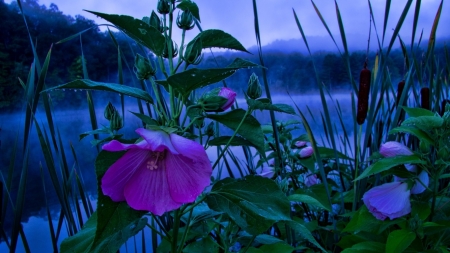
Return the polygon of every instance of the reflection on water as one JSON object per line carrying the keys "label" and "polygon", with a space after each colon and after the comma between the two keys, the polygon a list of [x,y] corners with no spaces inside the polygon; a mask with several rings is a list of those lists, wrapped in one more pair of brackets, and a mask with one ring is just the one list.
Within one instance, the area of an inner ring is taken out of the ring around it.
{"label": "reflection on water", "polygon": [[[27,239],[31,249],[40,249],[39,252],[52,252],[49,226],[46,216],[45,206],[47,202],[51,208],[53,218],[58,219],[60,210],[59,203],[47,171],[47,167],[34,126],[29,140],[30,146],[29,170],[26,191],[26,196],[22,222]],[[91,124],[87,108],[86,110],[67,110],[54,112],[54,121],[61,135],[69,169],[76,169],[78,174],[82,177],[86,189],[91,196],[96,196],[96,183],[94,165],[97,149],[90,144],[91,136],[79,141],[79,134],[91,130]],[[0,116],[0,146],[1,152],[0,161],[1,171],[4,178],[8,175],[8,169],[16,137],[19,136],[16,164],[16,168],[21,168],[22,162],[20,156],[23,131],[24,114],[7,114]],[[294,102],[307,118],[319,143],[322,139],[323,129],[321,116],[322,104],[319,95],[298,95],[290,97],[285,95],[277,95],[272,97],[273,103],[283,103],[292,105],[295,109]],[[135,129],[142,126],[142,122],[128,111],[138,112],[138,106],[128,106],[136,104],[134,99],[126,98],[125,126],[121,131],[125,138],[136,138]],[[351,98],[349,94],[333,94],[333,100],[338,100],[341,108],[345,126],[352,139]],[[327,101],[333,123],[341,129],[334,102],[329,99]],[[36,117],[43,130],[49,135],[48,125],[43,110],[37,112]],[[269,113],[257,111],[253,115],[263,124],[270,124]],[[280,113],[275,113],[278,121],[301,120],[298,116]],[[3,226],[4,230],[9,234],[13,215],[9,209]],[[96,110],[99,126],[109,124],[103,117],[103,104]],[[241,148],[233,146],[232,150],[240,159],[244,159]],[[208,149],[208,155],[213,162],[217,156],[216,149]],[[14,201],[17,193],[17,183],[12,186],[11,197]],[[304,129],[299,125],[300,129],[294,132],[294,137],[304,133]],[[7,248],[4,242],[0,242],[0,252],[6,252]],[[238,99],[239,106],[245,109],[246,105],[244,99]],[[18,182],[20,171],[16,169],[13,182]],[[45,192],[43,186],[40,168],[42,166],[44,172]],[[61,238],[58,243],[68,235],[63,227]],[[71,151],[71,145],[73,146],[78,163],[76,163]],[[23,245],[18,242],[18,252],[24,252]],[[55,164],[61,164],[61,160],[55,156]],[[229,135],[233,132],[228,129],[222,129]],[[224,169],[222,176],[227,176],[228,172]],[[115,104],[116,108],[121,111],[119,104]],[[58,166],[57,171],[61,170],[63,166]],[[52,223],[56,228],[57,220]]]}

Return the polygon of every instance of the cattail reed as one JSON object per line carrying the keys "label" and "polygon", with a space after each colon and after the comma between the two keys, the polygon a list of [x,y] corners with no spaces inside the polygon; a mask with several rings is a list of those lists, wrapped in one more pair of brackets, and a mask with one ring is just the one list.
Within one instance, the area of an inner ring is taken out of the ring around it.
{"label": "cattail reed", "polygon": [[360,79],[358,97],[357,118],[357,122],[359,125],[363,124],[367,116],[369,100],[370,84],[371,78],[371,74],[370,70],[367,69],[367,62],[364,63],[364,68],[360,73]]}
{"label": "cattail reed", "polygon": [[440,114],[441,118],[443,116],[445,112],[445,108],[447,104],[450,104],[450,100],[448,99],[444,99],[441,103],[441,107]]}
{"label": "cattail reed", "polygon": [[421,107],[425,109],[430,110],[429,92],[429,88],[427,87],[423,87],[420,92],[421,94]]}
{"label": "cattail reed", "polygon": [[396,102],[396,106],[398,107],[400,102],[401,96],[403,92],[405,84],[405,81],[403,80],[398,83],[397,91]]}

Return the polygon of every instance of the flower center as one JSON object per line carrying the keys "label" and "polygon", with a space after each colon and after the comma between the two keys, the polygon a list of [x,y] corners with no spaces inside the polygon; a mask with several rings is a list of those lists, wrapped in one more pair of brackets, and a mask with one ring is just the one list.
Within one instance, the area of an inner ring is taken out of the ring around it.
{"label": "flower center", "polygon": [[151,155],[150,159],[147,162],[147,169],[151,170],[155,170],[158,169],[158,163],[159,159],[164,159],[164,153],[162,152],[153,152]]}

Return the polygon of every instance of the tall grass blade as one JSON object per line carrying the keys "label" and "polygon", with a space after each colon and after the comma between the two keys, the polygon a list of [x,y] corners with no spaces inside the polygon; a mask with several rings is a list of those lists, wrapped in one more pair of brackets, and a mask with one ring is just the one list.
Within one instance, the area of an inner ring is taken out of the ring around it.
{"label": "tall grass blade", "polygon": [[[256,0],[253,0],[254,25],[259,57],[260,63],[263,68],[262,69],[263,78],[266,95],[268,99],[272,102],[272,100],[269,85],[268,83],[266,69],[264,64],[262,50],[260,34],[259,23]],[[270,111],[270,117],[273,130],[273,137],[275,141],[276,151],[279,163],[280,162],[282,162],[282,156],[280,148],[280,143],[278,130],[277,128],[275,115],[273,111]],[[281,166],[279,167],[284,167],[284,164],[280,164]]]}
{"label": "tall grass blade", "polygon": [[342,54],[332,34],[325,20],[319,10],[315,4],[313,0],[311,0],[311,2],[314,8],[316,13],[319,17],[322,23],[326,29],[328,33],[335,45],[339,53],[339,54],[343,55]]}
{"label": "tall grass blade", "polygon": [[385,10],[384,19],[383,31],[382,38],[382,43],[384,44],[385,33],[386,31],[388,19],[390,11],[391,1],[392,0],[386,0]]}
{"label": "tall grass blade", "polygon": [[[29,151],[29,147],[27,146],[24,153],[23,160],[22,170],[21,172],[18,191],[15,205],[14,210],[14,216],[12,225],[11,240],[11,245],[10,252],[14,253],[16,250],[18,241],[18,237],[22,226],[21,221],[22,217],[25,198],[28,171]],[[25,236],[23,236],[21,240],[25,242]]]}
{"label": "tall grass blade", "polygon": [[433,53],[436,39],[436,32],[439,22],[441,14],[443,4],[443,0],[441,0],[437,13],[436,13],[429,39],[428,43],[427,54],[427,61],[432,54]]}
{"label": "tall grass blade", "polygon": [[52,220],[53,221],[48,203],[47,196],[46,186],[44,174],[42,164],[40,164],[40,169],[42,182],[44,195],[46,210],[47,214],[48,224],[50,231],[50,235],[52,243],[53,250],[54,252],[58,252],[57,240],[53,224]]}
{"label": "tall grass blade", "polygon": [[[348,75],[350,80],[350,82],[354,91],[357,92],[357,87],[352,74],[350,62],[348,47],[343,23],[339,8],[336,0],[335,1],[335,5],[336,13],[338,21],[341,38],[344,49],[344,53],[343,57],[345,61],[347,68]],[[370,35],[369,33],[369,37],[370,39]]]}
{"label": "tall grass blade", "polygon": [[416,4],[415,8],[413,24],[412,31],[411,43],[410,48],[411,46],[411,51],[413,50],[415,37],[419,16],[421,4],[421,0],[416,0]]}
{"label": "tall grass blade", "polygon": [[390,52],[398,34],[402,26],[407,14],[409,10],[413,0],[408,0],[408,1],[405,6],[400,17],[394,30],[394,32],[392,36],[386,53],[386,57],[388,56]]}

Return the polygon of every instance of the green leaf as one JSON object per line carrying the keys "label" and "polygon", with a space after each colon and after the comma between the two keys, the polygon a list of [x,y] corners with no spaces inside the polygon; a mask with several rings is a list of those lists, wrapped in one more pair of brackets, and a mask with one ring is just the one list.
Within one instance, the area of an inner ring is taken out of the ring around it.
{"label": "green leaf", "polygon": [[278,242],[280,243],[270,244],[264,245],[258,248],[261,252],[267,253],[271,253],[275,252],[280,253],[289,253],[293,252],[295,248],[284,242]]}
{"label": "green leaf", "polygon": [[303,225],[298,222],[291,220],[292,221],[287,221],[286,224],[295,231],[298,235],[307,240],[311,243],[313,244],[324,252],[327,252],[315,239],[314,237],[308,229]]}
{"label": "green leaf", "polygon": [[[228,66],[224,68],[210,69],[201,69],[193,68],[173,75],[168,78],[167,81],[172,87],[180,92],[185,97],[189,95],[191,91],[221,81],[230,76],[234,74],[238,69],[244,68],[257,67],[261,67],[254,63],[238,58],[236,58],[233,63]],[[155,81],[160,84],[163,85],[167,82],[163,80],[164,81]]]}
{"label": "green leaf", "polygon": [[[213,139],[208,142],[208,145],[213,146],[215,146],[226,145],[231,137],[232,136],[221,136]],[[254,146],[253,143],[252,143],[245,139],[241,137],[237,136],[235,136],[230,143],[230,146]]]}
{"label": "green leaf", "polygon": [[359,210],[353,213],[348,224],[347,225],[342,231],[343,232],[364,232],[377,233],[382,223],[382,221],[378,220],[370,213],[365,205],[363,205]]}
{"label": "green leaf", "polygon": [[97,212],[94,212],[87,221],[84,225],[82,229],[75,235],[67,238],[62,241],[60,248],[61,253],[71,252],[77,253],[86,252],[90,252],[95,234],[96,230],[97,218]]}
{"label": "green leaf", "polygon": [[[124,202],[115,202],[103,194],[100,188],[98,190],[98,202],[97,207],[98,219],[93,248],[104,249],[108,249],[108,252],[114,252],[118,250],[123,243],[125,243],[128,238],[134,235],[144,228],[147,222],[147,218],[141,219],[141,217],[148,212],[134,210]],[[95,165],[99,188],[101,184],[101,179],[108,168],[120,158],[125,152],[113,152],[101,151],[97,157]]]}
{"label": "green leaf", "polygon": [[269,179],[258,176],[249,175],[241,179],[227,178],[219,181],[213,186],[211,191],[206,200],[209,207],[214,210],[227,213],[236,224],[249,233],[253,235],[258,235],[270,228],[275,222],[283,220],[290,220],[290,203],[283,192],[279,188],[276,183]]}
{"label": "green leaf", "polygon": [[410,108],[411,107],[402,106],[403,110],[407,113],[409,117],[413,117],[428,116],[434,116],[434,113],[426,109],[418,107]]}
{"label": "green leaf", "polygon": [[272,104],[268,101],[260,100],[249,99],[248,98],[247,103],[251,109],[256,110],[269,110],[274,111],[281,112],[294,115],[296,114],[292,106],[285,104]]}
{"label": "green leaf", "polygon": [[200,38],[202,42],[202,48],[223,48],[236,50],[245,52],[249,53],[239,41],[229,34],[221,30],[212,29],[208,30],[205,30],[200,33],[189,43],[193,43],[197,38]]}
{"label": "green leaf", "polygon": [[410,204],[412,204],[412,209],[411,214],[413,218],[417,213],[419,219],[424,220],[426,220],[430,214],[431,213],[431,209],[430,204],[426,202],[414,201]]}
{"label": "green leaf", "polygon": [[144,114],[132,112],[130,111],[131,113],[137,117],[143,121],[141,122],[143,122],[148,125],[153,125],[157,126],[158,124],[158,122],[150,117]]}
{"label": "green leaf", "polygon": [[344,159],[351,160],[353,159],[349,157],[340,152],[329,148],[323,147],[317,147],[317,148],[319,152],[321,160],[322,159],[334,159],[336,158],[335,153],[336,152],[339,159]]}
{"label": "green leaf", "polygon": [[328,204],[328,207],[324,205],[319,201],[313,197],[305,194],[294,194],[289,196],[288,197],[289,201],[300,202],[324,209],[328,211],[331,211]]}
{"label": "green leaf", "polygon": [[146,226],[147,220],[146,218],[136,220],[125,227],[110,234],[96,245],[94,247],[94,240],[96,233],[96,227],[98,220],[98,212],[95,211],[77,234],[63,240],[61,244],[60,251],[63,253],[85,253],[108,252],[115,252],[119,250],[122,244],[123,244],[131,237],[137,234],[140,230]]}
{"label": "green leaf", "polygon": [[90,131],[85,132],[79,135],[79,141],[80,141],[87,136],[94,134],[107,134],[111,132],[112,131],[107,128],[101,128],[103,129],[98,129]]}
{"label": "green leaf", "polygon": [[213,115],[211,114],[207,115],[207,117],[220,123],[232,129],[232,130],[236,130],[244,117],[246,117],[239,129],[237,133],[247,140],[252,143],[252,146],[256,147],[258,151],[262,154],[264,154],[264,135],[262,131],[260,123],[251,115],[246,116],[246,112],[242,109],[237,109],[231,111],[224,114],[217,114]]}
{"label": "green leaf", "polygon": [[[299,188],[301,189],[296,190],[294,195],[298,195],[300,196],[298,197],[292,197],[297,199],[303,198],[306,202],[305,203],[311,204],[325,209],[329,211],[331,211],[331,205],[329,201],[328,202],[327,192],[325,187],[322,183],[320,184],[312,185],[311,187],[304,189]],[[291,199],[292,194],[289,198],[290,201],[297,201]],[[308,196],[311,198],[309,199],[308,199],[304,196]],[[302,202],[304,201],[297,200]]]}
{"label": "green leaf", "polygon": [[96,82],[91,80],[85,79],[78,79],[80,80],[75,80],[71,82],[50,88],[41,92],[48,92],[57,89],[79,89],[94,90],[109,91],[114,92],[125,95],[141,99],[149,103],[153,103],[153,100],[150,95],[146,92],[140,89],[123,85],[112,83],[108,83]]}
{"label": "green leaf", "polygon": [[158,56],[161,56],[164,48],[165,40],[164,36],[155,28],[141,20],[125,15],[108,14],[85,10],[110,22],[123,32],[132,38],[132,39],[146,47]]}
{"label": "green leaf", "polygon": [[374,163],[364,170],[364,172],[359,176],[355,179],[355,181],[360,180],[369,176],[373,174],[379,173],[390,169],[391,168],[399,165],[412,163],[413,164],[425,164],[426,162],[420,159],[420,157],[416,155],[413,155],[409,156],[398,156],[394,157],[384,158]]}
{"label": "green leaf", "polygon": [[183,250],[183,252],[188,253],[202,253],[206,252],[210,253],[214,253],[219,251],[219,247],[217,243],[216,242],[212,240],[212,238],[208,236],[209,237],[205,237],[200,240],[195,241],[186,246]]}
{"label": "green leaf", "polygon": [[200,22],[199,9],[196,3],[189,0],[183,0],[181,3],[176,6],[176,8],[177,8],[184,11],[190,11],[193,16]]}
{"label": "green leaf", "polygon": [[406,119],[401,125],[402,126],[414,126],[422,130],[427,131],[428,131],[433,128],[437,128],[442,126],[444,121],[443,119],[437,116],[421,116],[419,117],[415,117]]}
{"label": "green leaf", "polygon": [[434,142],[427,132],[423,131],[420,129],[413,126],[399,126],[401,127],[397,127],[389,131],[389,134],[394,134],[399,132],[406,133],[413,135],[420,139],[422,141],[426,142],[426,143],[431,145],[435,143]]}
{"label": "green leaf", "polygon": [[402,230],[396,230],[390,233],[387,239],[386,248],[386,253],[400,253],[404,251],[414,240],[416,238],[416,234],[414,232],[404,229],[400,229]]}
{"label": "green leaf", "polygon": [[379,242],[365,241],[366,242],[361,242],[354,245],[350,248],[343,250],[342,253],[376,253],[385,252],[385,244]]}

